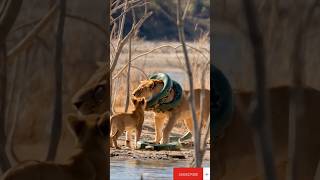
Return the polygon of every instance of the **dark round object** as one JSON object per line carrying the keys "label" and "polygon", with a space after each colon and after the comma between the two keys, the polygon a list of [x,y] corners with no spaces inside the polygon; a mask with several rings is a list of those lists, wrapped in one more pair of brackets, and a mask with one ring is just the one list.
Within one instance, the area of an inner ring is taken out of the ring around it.
{"label": "dark round object", "polygon": [[211,70],[210,74],[211,78],[211,82],[213,86],[213,93],[211,97],[211,111],[213,119],[213,123],[211,123],[212,127],[211,128],[213,131],[213,135],[214,139],[220,135],[226,127],[230,124],[233,111],[233,97],[231,85],[223,73],[217,68],[212,64],[211,65]]}

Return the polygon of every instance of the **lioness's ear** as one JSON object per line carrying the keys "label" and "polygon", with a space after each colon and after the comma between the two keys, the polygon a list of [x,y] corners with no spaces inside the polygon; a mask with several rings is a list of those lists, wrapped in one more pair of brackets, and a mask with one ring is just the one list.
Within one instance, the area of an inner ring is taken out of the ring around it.
{"label": "lioness's ear", "polygon": [[78,135],[84,130],[85,126],[85,121],[79,120],[78,116],[73,114],[72,114],[70,115],[69,115],[67,119],[68,121],[68,123],[72,131],[74,131],[75,135]]}

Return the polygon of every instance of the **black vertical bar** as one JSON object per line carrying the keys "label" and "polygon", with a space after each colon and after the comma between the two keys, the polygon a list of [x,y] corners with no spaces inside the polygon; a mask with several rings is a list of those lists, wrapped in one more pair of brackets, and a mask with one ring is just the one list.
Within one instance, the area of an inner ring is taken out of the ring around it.
{"label": "black vertical bar", "polygon": [[[106,31],[107,29],[106,38],[106,52],[105,56],[106,58],[106,87],[107,85],[106,91],[107,89],[106,94],[107,92],[106,101],[109,103],[106,103],[106,108],[107,112],[110,112],[111,108],[110,104],[111,102],[111,96],[110,91],[111,93],[110,77],[111,79],[110,70],[110,7],[111,9],[110,5],[111,1],[107,0],[106,3]],[[109,150],[110,140],[109,135],[108,135],[106,141],[106,161],[107,165],[106,174],[106,179],[110,179],[110,148]],[[108,134],[110,134],[110,126],[108,126],[107,133]],[[110,113],[107,113],[108,119],[110,119]],[[108,123],[110,122],[109,120]]]}
{"label": "black vertical bar", "polygon": [[[213,32],[214,26],[214,0],[210,0],[210,40],[210,87],[213,87],[213,70],[211,67],[213,67],[214,61],[214,30]],[[213,168],[215,166],[213,162],[214,156],[214,150],[212,149],[214,146],[213,128],[210,127],[210,150],[210,178],[213,179],[212,177],[213,177]],[[212,88],[210,91],[210,112],[212,120],[210,122],[211,126],[215,120],[213,117],[212,112],[213,114],[212,105],[213,99]]]}

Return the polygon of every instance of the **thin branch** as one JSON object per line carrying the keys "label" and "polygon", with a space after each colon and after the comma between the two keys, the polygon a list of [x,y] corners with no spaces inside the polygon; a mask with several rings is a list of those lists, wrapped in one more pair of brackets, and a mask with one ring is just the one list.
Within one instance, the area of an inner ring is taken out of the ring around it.
{"label": "thin branch", "polygon": [[[125,7],[126,3],[122,3],[121,5],[115,5],[114,9],[113,7],[110,13],[112,15],[113,14],[120,9],[124,7]],[[138,2],[141,2],[141,0],[130,0],[132,1],[128,1],[128,5],[131,6],[133,5],[131,4],[134,4]],[[120,2],[119,0],[118,3]]]}
{"label": "thin branch", "polygon": [[56,43],[56,47],[55,52],[56,50],[55,59],[55,93],[54,110],[51,136],[50,140],[49,149],[46,160],[48,161],[52,161],[55,159],[60,139],[61,135],[62,127],[62,113],[63,105],[62,98],[63,98],[62,94],[63,88],[62,90],[63,76],[63,47],[64,29],[66,13],[66,0],[60,0],[60,2],[59,7],[60,11],[57,29]]}
{"label": "thin branch", "polygon": [[[23,91],[24,87],[23,78],[25,75],[27,67],[28,62],[28,58],[24,61],[17,61],[15,62],[16,70],[12,73],[16,74],[13,80],[13,86],[17,87],[13,87],[12,90],[13,91],[10,99],[14,102],[13,103],[12,107],[8,106],[13,111],[10,111],[12,116],[11,118],[12,122],[7,138],[7,152],[11,157],[13,161],[12,164],[16,163],[20,162],[20,161],[16,154],[14,150],[14,137],[18,120],[20,119],[20,108]],[[31,48],[33,47],[29,47],[26,52],[26,57],[30,56]]]}
{"label": "thin branch", "polygon": [[126,80],[126,86],[127,84],[126,91],[126,96],[125,107],[125,111],[123,112],[127,112],[128,110],[130,98],[130,80],[131,64],[131,60],[132,48],[131,50],[132,42],[132,37],[130,37],[129,41],[129,45],[128,62],[129,66],[128,64],[128,70]]}
{"label": "thin branch", "polygon": [[54,5],[49,11],[42,19],[27,35],[14,47],[8,52],[8,59],[12,59],[15,57],[22,51],[27,47],[31,45],[32,41],[36,36],[50,21],[53,16],[57,10],[57,5]]}
{"label": "thin branch", "polygon": [[7,62],[8,58],[7,55],[6,42],[8,34],[12,28],[19,14],[22,4],[23,0],[7,0],[2,3],[0,18],[0,167],[3,173],[12,166],[11,165],[5,150],[6,142],[5,128],[6,118],[7,103],[6,99],[7,95]]}
{"label": "thin branch", "polygon": [[127,8],[129,9],[127,9],[121,13],[118,17],[112,19],[110,23],[113,24],[118,20],[125,15],[131,10],[132,10],[137,7],[146,6],[144,5],[149,4],[149,2],[145,2],[147,3],[137,4],[133,6]]}
{"label": "thin branch", "polygon": [[124,46],[132,35],[134,34],[134,32],[140,28],[145,20],[149,17],[150,17],[152,13],[150,11],[149,13],[145,15],[138,21],[136,25],[132,27],[131,31],[128,33],[126,37],[124,37],[120,42],[119,40],[119,44],[116,51],[115,57],[113,61],[113,64],[112,64],[110,69],[112,74],[112,72],[113,72],[115,68],[117,63],[122,50]]}
{"label": "thin branch", "polygon": [[66,17],[72,19],[82,22],[83,22],[87,24],[91,25],[97,29],[104,34],[106,34],[106,30],[105,27],[100,25],[101,24],[95,23],[95,22],[84,17],[78,16],[79,15],[75,15],[68,13],[67,12]]}
{"label": "thin branch", "polygon": [[182,16],[182,20],[184,21],[186,17],[188,10],[190,6],[190,1],[192,0],[188,0],[187,3],[186,8],[185,6],[184,12]]}
{"label": "thin branch", "polygon": [[198,123],[195,110],[194,92],[193,83],[193,77],[189,59],[187,49],[187,47],[185,43],[184,30],[184,23],[180,12],[181,4],[181,0],[177,0],[177,24],[180,42],[181,42],[185,59],[185,60],[189,82],[190,92],[189,99],[189,103],[192,115],[193,123],[194,141],[195,145],[194,150],[195,164],[196,168],[201,166],[200,155],[200,141]]}
{"label": "thin branch", "polygon": [[[288,180],[299,180],[299,166],[300,164],[297,155],[302,148],[300,147],[299,143],[305,141],[298,132],[298,127],[300,127],[300,124],[304,123],[304,115],[305,111],[304,102],[304,93],[305,69],[304,56],[306,51],[305,49],[306,43],[305,36],[307,32],[310,28],[311,20],[317,5],[319,2],[319,0],[314,0],[307,9],[304,14],[302,14],[298,20],[298,24],[297,29],[295,36],[294,44],[292,54],[292,81],[293,89],[290,95],[289,114],[289,132],[288,165]],[[300,11],[300,6],[295,9]]]}
{"label": "thin branch", "polygon": [[204,119],[203,116],[204,109],[203,105],[205,96],[205,84],[206,80],[205,77],[207,70],[208,69],[210,65],[210,60],[205,66],[205,67],[202,73],[201,80],[201,85],[200,102],[200,128],[199,126],[200,130],[200,134],[201,132],[201,131],[203,124]]}
{"label": "thin branch", "polygon": [[253,50],[253,57],[255,66],[256,88],[256,101],[251,105],[255,105],[252,110],[251,115],[252,120],[251,124],[253,129],[256,148],[258,157],[261,161],[264,173],[266,179],[271,180],[276,180],[274,162],[272,149],[271,128],[269,124],[268,103],[267,93],[265,83],[266,83],[265,62],[265,52],[262,35],[258,27],[257,14],[254,7],[252,0],[243,0],[244,10],[249,32],[249,36]]}

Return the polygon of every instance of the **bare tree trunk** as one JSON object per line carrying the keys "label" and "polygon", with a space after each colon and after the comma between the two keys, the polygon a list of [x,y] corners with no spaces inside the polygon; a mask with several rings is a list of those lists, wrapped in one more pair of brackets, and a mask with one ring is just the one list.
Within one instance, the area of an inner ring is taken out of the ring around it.
{"label": "bare tree trunk", "polygon": [[251,121],[250,123],[253,129],[256,148],[257,149],[258,159],[262,161],[262,166],[264,171],[265,179],[270,180],[274,180],[276,179],[272,148],[271,129],[269,120],[268,105],[268,101],[266,88],[265,57],[265,52],[262,35],[258,27],[258,22],[256,18],[258,13],[255,12],[254,5],[252,0],[243,0],[244,8],[246,19],[248,24],[249,36],[253,50],[253,57],[255,66],[256,84],[256,102],[252,103],[253,107],[251,114]]}
{"label": "bare tree trunk", "polygon": [[3,173],[11,166],[5,151],[6,141],[5,128],[6,100],[7,94],[6,89],[7,91],[7,61],[6,40],[7,36],[13,25],[19,13],[22,4],[22,0],[6,0],[1,3],[0,22],[0,167]]}
{"label": "bare tree trunk", "polygon": [[132,41],[132,37],[130,37],[129,42],[129,52],[128,65],[128,69],[126,83],[127,84],[126,91],[126,95],[125,108],[125,112],[129,111],[128,110],[130,97],[130,80],[131,64],[131,56],[132,52],[131,49]]}
{"label": "bare tree trunk", "polygon": [[191,112],[192,113],[193,125],[194,139],[195,147],[194,156],[195,160],[195,164],[196,168],[201,166],[200,153],[200,141],[198,123],[195,110],[194,92],[193,83],[193,76],[190,63],[186,46],[185,42],[184,31],[183,19],[180,10],[181,12],[181,0],[177,0],[177,24],[180,42],[181,42],[185,59],[186,64],[190,90],[189,100]]}
{"label": "bare tree trunk", "polygon": [[[128,64],[127,80],[126,84],[127,82],[127,92],[126,96],[125,111],[126,112],[128,111],[130,96],[130,77],[132,62],[131,64],[132,56],[132,41],[133,37],[131,36],[129,40],[129,47]],[[133,22],[132,26],[134,27],[136,23],[136,17],[134,9],[132,9],[133,21]],[[147,13],[146,10],[147,11],[145,8],[145,14]]]}
{"label": "bare tree trunk", "polygon": [[[7,134],[7,144],[6,151],[13,165],[20,161],[16,155],[14,151],[14,136],[16,128],[16,126],[20,116],[20,107],[22,95],[22,91],[24,88],[24,83],[23,79],[25,74],[26,67],[28,62],[28,58],[26,59],[19,58],[18,61],[15,61],[15,68],[13,82],[11,93],[11,97],[9,101],[11,101],[11,108],[8,101],[8,109],[10,116],[9,115],[6,117],[10,117],[12,122]],[[26,53],[25,52],[27,58],[30,53],[30,48],[27,48]]]}
{"label": "bare tree trunk", "polygon": [[60,0],[59,8],[60,10],[58,25],[57,30],[56,43],[55,64],[55,93],[54,111],[52,127],[52,131],[50,141],[48,154],[46,159],[49,161],[53,161],[55,159],[61,135],[62,125],[62,111],[63,105],[62,98],[62,94],[63,72],[63,61],[62,57],[63,51],[63,42],[64,28],[66,9],[66,0]]}
{"label": "bare tree trunk", "polygon": [[[209,69],[210,62],[208,62],[205,66],[201,76],[201,85],[200,102],[200,120],[199,133],[199,137],[201,137],[201,134],[204,121],[204,108],[205,90],[205,84],[206,80],[205,77],[208,67]],[[207,140],[209,136],[210,130],[210,113],[209,115],[206,123],[205,136],[203,139],[202,143],[201,143],[200,144],[201,148],[200,151],[200,164],[202,164],[204,155],[205,155],[206,149]],[[202,139],[200,138],[199,138],[200,140]],[[202,144],[202,146],[201,145]]]}

